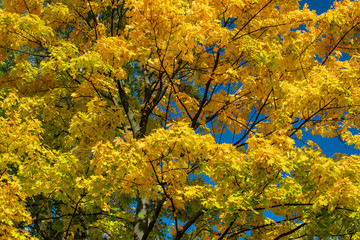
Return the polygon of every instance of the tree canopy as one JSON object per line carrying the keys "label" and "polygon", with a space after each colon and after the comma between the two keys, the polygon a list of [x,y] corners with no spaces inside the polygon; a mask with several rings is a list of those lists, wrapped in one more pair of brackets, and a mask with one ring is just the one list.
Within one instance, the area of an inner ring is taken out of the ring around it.
{"label": "tree canopy", "polygon": [[[320,15],[305,6],[300,8],[297,0],[2,0],[0,15],[0,235],[3,239],[251,239],[308,239],[319,238],[360,239],[360,160],[358,155],[342,153],[329,156],[314,142],[303,138],[304,131],[327,138],[337,137],[345,144],[360,149],[360,54],[360,0],[335,1],[331,9]],[[269,218],[270,211],[279,218]]]}

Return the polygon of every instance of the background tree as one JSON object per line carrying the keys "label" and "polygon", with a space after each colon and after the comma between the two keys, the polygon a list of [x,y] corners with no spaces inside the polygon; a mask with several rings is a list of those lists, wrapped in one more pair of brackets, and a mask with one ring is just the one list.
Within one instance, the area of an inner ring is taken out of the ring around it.
{"label": "background tree", "polygon": [[[0,134],[0,235],[5,239],[118,239],[187,239],[227,239],[232,238],[265,239],[296,238],[305,239],[335,237],[350,239],[360,239],[360,158],[356,155],[338,154],[328,158],[313,141],[301,142],[303,130],[325,137],[338,137],[346,144],[360,148],[359,123],[360,98],[359,45],[360,1],[343,0],[334,2],[334,7],[321,16],[305,7],[300,10],[297,0],[198,0],[194,1],[172,0],[53,0],[3,0],[0,15],[1,102]],[[266,217],[267,210],[283,218],[277,221]]]}

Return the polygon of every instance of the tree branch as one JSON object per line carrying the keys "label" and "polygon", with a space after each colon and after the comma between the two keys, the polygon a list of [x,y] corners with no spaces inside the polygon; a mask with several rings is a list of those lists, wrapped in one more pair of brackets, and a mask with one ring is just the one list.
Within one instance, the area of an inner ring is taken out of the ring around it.
{"label": "tree branch", "polygon": [[121,80],[116,80],[116,82],[121,103],[123,107],[128,119],[134,134],[135,139],[136,138],[139,138],[143,136],[144,133],[141,133],[140,125],[139,124],[136,120],[133,112],[130,107],[129,102],[129,100],[127,94],[126,95],[122,82],[121,84]]}
{"label": "tree branch", "polygon": [[194,218],[187,222],[183,227],[181,231],[178,231],[174,239],[175,240],[180,240],[185,233],[188,229],[189,228],[193,225],[200,216],[204,214],[204,212],[205,211],[201,210],[194,216]]}
{"label": "tree branch", "polygon": [[278,236],[279,237],[274,238],[274,240],[277,240],[281,238],[291,234],[303,227],[308,223],[303,223],[301,224],[295,228]]}

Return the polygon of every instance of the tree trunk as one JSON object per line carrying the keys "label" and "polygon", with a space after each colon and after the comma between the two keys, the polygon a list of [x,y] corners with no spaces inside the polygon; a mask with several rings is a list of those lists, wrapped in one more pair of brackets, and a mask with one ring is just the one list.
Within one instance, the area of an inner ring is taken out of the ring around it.
{"label": "tree trunk", "polygon": [[148,234],[146,234],[148,226],[148,216],[150,205],[151,203],[149,198],[147,197],[142,198],[138,197],[137,202],[136,216],[135,220],[134,233],[134,239],[137,240],[142,240],[147,238]]}

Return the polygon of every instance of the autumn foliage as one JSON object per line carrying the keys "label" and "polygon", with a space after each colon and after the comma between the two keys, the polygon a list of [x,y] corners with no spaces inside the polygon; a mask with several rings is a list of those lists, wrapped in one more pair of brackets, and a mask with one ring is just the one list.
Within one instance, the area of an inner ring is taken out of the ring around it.
{"label": "autumn foliage", "polygon": [[360,159],[358,155],[338,154],[328,157],[316,143],[303,138],[303,133],[330,138],[338,137],[344,144],[360,149],[360,38],[360,0],[335,1],[331,9],[320,16],[306,6],[300,8],[298,0],[3,0],[0,16],[0,238],[5,239],[300,239],[326,238],[360,239]]}

